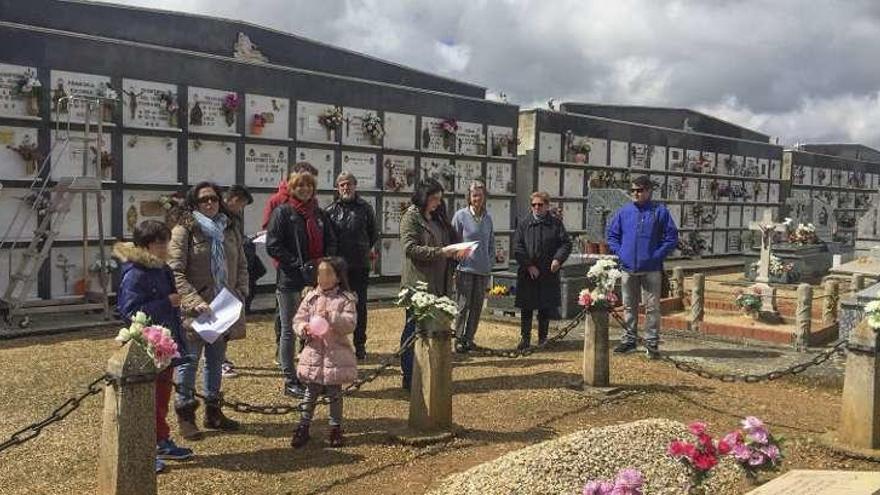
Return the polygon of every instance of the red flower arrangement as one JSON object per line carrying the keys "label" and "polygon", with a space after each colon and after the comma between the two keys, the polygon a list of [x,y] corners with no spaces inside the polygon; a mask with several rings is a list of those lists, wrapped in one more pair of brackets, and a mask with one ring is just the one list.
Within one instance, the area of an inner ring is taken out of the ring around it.
{"label": "red flower arrangement", "polygon": [[718,463],[720,457],[730,453],[732,446],[725,440],[716,441],[707,433],[705,423],[699,422],[693,422],[688,427],[689,431],[697,438],[696,442],[689,442],[679,439],[673,440],[667,448],[667,454],[687,466],[691,473],[691,485],[688,489],[697,487],[702,484],[709,475],[711,471]]}

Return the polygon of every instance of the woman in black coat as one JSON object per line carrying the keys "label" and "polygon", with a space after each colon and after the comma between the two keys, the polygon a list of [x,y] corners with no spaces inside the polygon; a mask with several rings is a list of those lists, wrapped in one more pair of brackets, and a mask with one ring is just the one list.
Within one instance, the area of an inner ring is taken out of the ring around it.
{"label": "woman in black coat", "polygon": [[514,236],[514,257],[518,265],[518,277],[515,304],[521,311],[521,340],[517,348],[524,349],[530,345],[533,312],[537,309],[539,345],[547,339],[550,318],[558,318],[558,309],[561,304],[561,291],[559,270],[570,254],[572,247],[572,243],[566,230],[560,219],[549,213],[549,194],[545,192],[534,192],[531,196],[531,212],[519,219]]}

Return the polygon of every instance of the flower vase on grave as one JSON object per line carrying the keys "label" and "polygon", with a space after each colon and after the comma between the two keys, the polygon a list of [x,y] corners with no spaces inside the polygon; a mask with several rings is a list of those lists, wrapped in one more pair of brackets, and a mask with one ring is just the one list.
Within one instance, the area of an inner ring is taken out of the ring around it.
{"label": "flower vase on grave", "polygon": [[102,117],[103,121],[108,122],[112,122],[113,118],[113,114],[114,106],[112,103],[107,103],[105,102],[102,106]]}
{"label": "flower vase on grave", "polygon": [[26,109],[27,115],[32,116],[38,116],[40,111],[39,106],[39,98],[35,95],[31,95],[26,98]]}
{"label": "flower vase on grave", "polygon": [[586,245],[586,250],[587,254],[598,254],[599,252],[599,243],[593,242],[587,242]]}
{"label": "flower vase on grave", "polygon": [[257,136],[262,134],[265,125],[255,122],[250,125],[252,126],[251,127],[250,134],[253,135]]}
{"label": "flower vase on grave", "polygon": [[584,153],[576,153],[574,156],[574,163],[582,164],[586,162],[587,160],[587,155]]}
{"label": "flower vase on grave", "polygon": [[455,135],[450,133],[444,133],[443,140],[443,146],[445,150],[451,153],[455,153]]}
{"label": "flower vase on grave", "polygon": [[326,141],[331,142],[335,141],[334,140],[333,128],[328,126],[325,127],[326,135]]}
{"label": "flower vase on grave", "polygon": [[599,253],[604,255],[609,254],[609,248],[607,243],[605,242],[600,242],[598,245],[598,249]]}

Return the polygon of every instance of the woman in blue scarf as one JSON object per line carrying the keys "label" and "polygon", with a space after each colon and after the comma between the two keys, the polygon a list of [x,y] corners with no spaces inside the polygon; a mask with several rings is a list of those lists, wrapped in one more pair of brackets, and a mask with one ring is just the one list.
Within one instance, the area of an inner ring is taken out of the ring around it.
{"label": "woman in blue scarf", "polygon": [[201,182],[189,190],[186,197],[187,212],[172,232],[168,263],[174,273],[177,290],[181,297],[181,307],[187,328],[188,350],[187,361],[177,367],[177,383],[182,386],[177,394],[175,404],[181,436],[191,440],[199,439],[202,435],[195,423],[195,410],[199,406],[193,395],[199,361],[203,352],[205,357],[204,394],[207,398],[204,424],[206,428],[230,431],[238,429],[239,424],[225,416],[220,407],[222,371],[222,364],[225,360],[227,339],[244,338],[245,328],[244,315],[220,338],[210,345],[189,328],[191,319],[210,311],[209,303],[224,287],[243,302],[248,294],[248,279],[246,261],[242,246],[241,229],[234,223],[239,221],[226,210],[220,189],[215,183]]}

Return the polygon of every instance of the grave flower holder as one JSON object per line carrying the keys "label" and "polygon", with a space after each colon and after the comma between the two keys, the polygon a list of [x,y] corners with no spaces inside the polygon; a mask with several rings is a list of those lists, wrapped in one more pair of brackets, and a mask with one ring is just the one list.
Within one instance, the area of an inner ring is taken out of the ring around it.
{"label": "grave flower holder", "polygon": [[253,135],[261,135],[264,129],[267,122],[266,121],[262,114],[254,114],[252,118],[251,125],[250,133]]}
{"label": "grave flower holder", "polygon": [[18,82],[16,89],[18,95],[25,99],[26,105],[26,111],[29,116],[39,116],[39,101],[42,94],[42,85],[32,72],[28,71]]}
{"label": "grave flower holder", "polygon": [[16,147],[12,146],[7,146],[7,148],[19,154],[25,164],[26,175],[32,176],[38,171],[39,165],[43,158],[36,144],[25,142]]}
{"label": "grave flower holder", "polygon": [[225,98],[221,108],[224,115],[226,124],[231,127],[235,122],[236,112],[240,104],[240,99],[236,93],[228,93]]}

